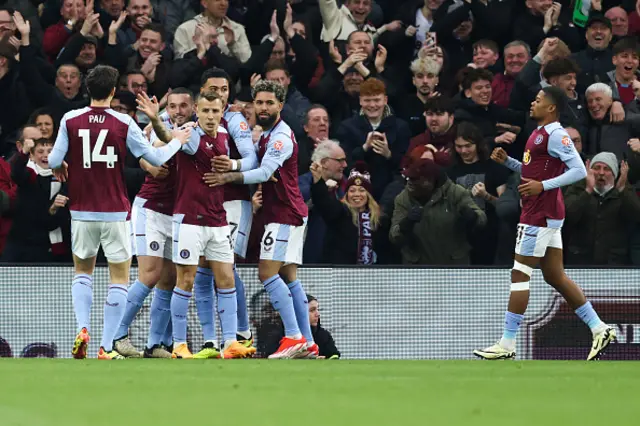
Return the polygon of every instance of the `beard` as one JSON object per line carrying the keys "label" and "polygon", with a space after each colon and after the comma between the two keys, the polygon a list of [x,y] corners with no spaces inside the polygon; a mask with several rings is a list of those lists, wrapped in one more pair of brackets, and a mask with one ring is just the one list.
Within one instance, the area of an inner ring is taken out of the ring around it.
{"label": "beard", "polygon": [[257,114],[255,115],[256,119],[256,124],[260,126],[264,129],[266,130],[272,128],[272,127],[275,123],[277,119],[277,114],[269,115],[268,117],[264,118]]}

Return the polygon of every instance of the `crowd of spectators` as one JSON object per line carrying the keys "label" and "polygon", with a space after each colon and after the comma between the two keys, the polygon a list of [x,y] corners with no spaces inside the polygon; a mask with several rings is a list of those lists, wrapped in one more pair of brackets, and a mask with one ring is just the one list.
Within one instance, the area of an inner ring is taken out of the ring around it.
{"label": "crowd of spectators", "polygon": [[[232,79],[230,100],[255,128],[249,88],[261,79],[278,80],[288,92],[282,115],[294,132],[298,145],[299,184],[310,211],[304,254],[305,264],[510,265],[520,207],[517,176],[488,158],[494,147],[501,146],[513,157],[521,160],[525,143],[535,124],[528,116],[529,106],[540,88],[552,85],[564,90],[570,102],[561,119],[588,167],[587,179],[565,188],[566,218],[563,232],[566,261],[572,265],[640,265],[640,202],[638,198],[640,163],[640,82],[637,78],[640,56],[640,1],[622,0],[561,1],[539,0],[161,0],[0,0],[0,260],[8,262],[49,262],[70,260],[66,185],[56,181],[46,163],[63,113],[89,104],[83,78],[97,64],[110,64],[122,74],[112,109],[133,116],[143,129],[149,119],[136,110],[136,95],[144,91],[166,108],[173,90],[200,92],[202,72],[214,67],[224,69]],[[131,200],[148,173],[129,155],[125,176]],[[257,261],[260,235],[260,192],[253,196],[255,219],[246,263]]]}

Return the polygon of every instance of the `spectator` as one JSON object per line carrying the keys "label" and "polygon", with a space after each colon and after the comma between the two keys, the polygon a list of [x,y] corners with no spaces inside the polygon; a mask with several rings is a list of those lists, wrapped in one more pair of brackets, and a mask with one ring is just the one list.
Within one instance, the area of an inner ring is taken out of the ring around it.
{"label": "spectator", "polygon": [[84,21],[86,14],[85,4],[83,0],[63,0],[60,10],[61,19],[55,24],[45,29],[43,41],[43,50],[51,63],[54,63],[58,55],[69,39],[75,32],[79,30],[78,26]]}
{"label": "spectator", "polygon": [[469,236],[472,249],[470,254],[471,264],[478,265],[491,265],[495,257],[497,245],[497,236],[499,229],[498,218],[495,211],[495,204],[506,188],[507,180],[510,174],[509,170],[493,161],[489,157],[489,149],[479,130],[473,125],[469,123],[460,123],[456,129],[455,150],[453,154],[453,164],[447,171],[448,176],[451,180],[469,191],[478,207],[485,212],[487,219],[487,225]]}
{"label": "spectator", "polygon": [[311,157],[313,152],[317,147],[320,142],[327,140],[330,134],[330,121],[328,113],[325,107],[319,104],[312,104],[308,110],[303,121],[303,126],[306,136],[298,140],[298,172],[300,176],[308,172],[311,165]]}
{"label": "spectator", "polygon": [[203,4],[205,11],[192,19],[181,24],[176,30],[174,40],[174,53],[176,58],[181,58],[188,52],[197,48],[194,39],[198,31],[206,33],[208,31],[202,31],[197,28],[199,23],[202,30],[208,25],[213,26],[216,36],[217,45],[223,54],[234,57],[242,63],[246,63],[251,56],[251,48],[248,41],[244,27],[240,24],[231,20],[226,16],[229,4],[227,0],[203,0]]}
{"label": "spectator", "polygon": [[408,123],[411,131],[411,136],[414,137],[424,132],[426,128],[424,117],[425,104],[430,97],[437,95],[439,79],[439,74],[441,70],[441,65],[432,58],[415,59],[411,64],[412,83],[415,88],[415,94],[408,96],[403,96],[397,101],[398,105],[396,109],[398,117]]}
{"label": "spectator", "polygon": [[504,49],[504,72],[499,72],[494,75],[491,86],[492,88],[492,102],[504,108],[509,108],[511,93],[517,77],[530,59],[530,49],[528,45],[522,41],[516,40],[506,45]]}
{"label": "spectator", "polygon": [[378,30],[372,25],[368,23],[368,18],[372,8],[372,0],[347,0],[340,8],[336,0],[319,0],[319,4],[323,25],[321,36],[321,40],[328,43],[334,40],[343,41],[347,39],[351,33],[358,30],[366,32],[374,41],[380,34],[389,29],[399,29],[399,23],[391,27],[389,24],[382,27]]}
{"label": "spectator", "polygon": [[328,184],[323,178],[323,166],[319,163],[314,162],[311,167],[313,182],[311,186],[311,198],[313,202],[314,210],[318,210],[327,225],[327,234],[324,240],[323,263],[334,264],[350,264],[371,265],[377,263],[376,246],[384,242],[378,232],[381,214],[380,207],[371,194],[372,187],[369,174],[364,163],[358,163],[350,172],[344,197],[339,201],[328,189]]}
{"label": "spectator", "polygon": [[[326,184],[329,194],[338,201],[345,196],[347,180],[344,176],[344,170],[347,165],[345,153],[338,142],[331,140],[325,140],[318,144],[311,157],[312,164],[320,164],[322,181]],[[309,216],[307,224],[307,234],[304,247],[303,258],[305,263],[315,264],[326,263],[324,259],[324,243],[327,232],[327,224],[319,209],[314,208],[312,197],[313,176],[310,171],[300,175],[298,179],[301,193],[309,206]]]}
{"label": "spectator", "polygon": [[[7,155],[14,151],[13,138],[16,134],[17,129],[28,119],[30,110],[30,105],[28,101],[26,89],[21,79],[20,64],[16,62],[15,57],[16,52],[14,48],[7,43],[0,42],[0,93],[2,93],[2,100],[0,103],[0,155]],[[0,21],[6,18],[2,18],[2,11],[0,11]]]}
{"label": "spectator", "polygon": [[322,327],[320,324],[320,318],[319,305],[318,301],[314,296],[307,294],[307,297],[309,309],[309,317],[314,341],[319,347],[319,359],[337,359],[340,357],[340,353],[336,347],[334,340],[330,332]]}
{"label": "spectator", "polygon": [[[548,62],[544,68],[543,74],[545,81],[545,85],[549,85],[558,87],[564,91],[567,96],[567,107],[560,117],[562,124],[574,126],[582,131],[586,130],[588,123],[588,114],[585,105],[585,100],[576,89],[577,79],[580,69],[573,59],[567,58],[559,58]],[[538,86],[541,89],[543,85]]]}
{"label": "spectator", "polygon": [[621,7],[616,6],[611,8],[605,13],[605,17],[611,21],[612,27],[613,40],[615,41],[620,38],[628,36],[629,30],[629,19],[626,11]]}
{"label": "spectator", "polygon": [[152,23],[153,9],[150,0],[129,0],[126,8],[127,16],[123,23],[117,31],[117,44],[121,46],[124,54],[127,57],[135,55],[136,51],[142,53],[143,49],[140,38],[145,27]]}
{"label": "spectator", "polygon": [[409,156],[416,147],[431,145],[446,155],[443,159],[443,165],[448,166],[449,162],[449,153],[453,147],[456,134],[454,124],[454,113],[453,104],[451,100],[445,97],[437,96],[427,100],[424,107],[425,109],[424,114],[427,130],[421,134],[411,139],[409,147],[405,156],[402,161],[403,168],[408,165]]}
{"label": "spectator", "polygon": [[[571,15],[568,13],[562,13],[562,5],[548,0],[528,0],[525,4],[527,8],[527,12],[519,14],[515,20],[513,27],[513,39],[522,40],[530,46],[538,46],[545,38],[552,37],[556,37],[562,40],[574,51],[581,47],[581,42],[579,33],[577,29],[571,21]],[[589,27],[591,22],[588,22],[587,27]]]}
{"label": "spectator", "polygon": [[381,196],[386,186],[399,171],[400,161],[406,152],[409,144],[410,132],[408,125],[402,120],[394,116],[388,106],[385,85],[381,80],[370,78],[362,84],[360,92],[360,104],[362,108],[360,114],[342,122],[339,127],[337,133],[338,138],[342,143],[351,165],[360,160],[364,160],[371,171],[372,193],[374,199]]}
{"label": "spectator", "polygon": [[470,261],[470,246],[468,234],[486,223],[486,215],[473,201],[469,192],[449,180],[443,170],[432,159],[422,158],[412,163],[404,173],[408,180],[406,188],[396,197],[389,239],[401,251],[403,264],[428,265],[468,265]]}
{"label": "spectator", "polygon": [[587,163],[587,178],[570,186],[565,192],[566,218],[566,227],[570,236],[567,242],[566,264],[575,265],[631,265],[629,249],[629,230],[640,221],[640,199],[627,183],[628,166],[623,161],[621,169],[615,154],[608,152],[601,152]]}
{"label": "spectator", "polygon": [[619,161],[623,159],[629,159],[632,155],[632,150],[627,143],[630,139],[640,136],[640,115],[635,113],[627,112],[623,122],[614,123],[609,119],[613,101],[611,88],[604,83],[595,83],[586,90],[587,104],[590,118],[585,147],[585,153],[592,156],[601,152],[610,152],[616,155]]}
{"label": "spectator", "polygon": [[582,92],[593,83],[600,82],[608,82],[607,73],[615,68],[612,62],[612,50],[610,45],[612,38],[612,26],[610,20],[601,15],[591,15],[586,25],[586,39],[588,45],[586,49],[573,54],[572,57],[577,63],[581,71],[577,80],[578,90]]}
{"label": "spectator", "polygon": [[483,39],[474,43],[472,47],[473,51],[473,67],[479,69],[487,69],[494,73],[499,72],[501,67],[498,62],[499,56],[499,50],[497,45],[493,40]]}
{"label": "spectator", "polygon": [[303,95],[297,89],[294,84],[292,84],[291,76],[283,60],[275,60],[271,59],[265,66],[265,78],[268,80],[276,81],[282,85],[286,91],[286,98],[285,105],[288,105],[295,113],[300,125],[305,121],[308,110],[311,106],[311,102]]}
{"label": "spectator", "polygon": [[70,220],[69,211],[65,206],[68,200],[65,185],[56,180],[48,164],[48,156],[53,146],[49,140],[42,138],[37,140],[25,139],[21,150],[11,160],[12,179],[18,187],[17,202],[13,221],[2,259],[7,262],[36,262],[69,261]]}
{"label": "spectator", "polygon": [[52,114],[49,110],[45,108],[41,108],[33,112],[28,122],[38,127],[41,133],[41,137],[48,140],[53,144],[55,141],[57,134],[57,122]]}
{"label": "spectator", "polygon": [[608,80],[607,81],[612,90],[613,97],[620,100],[625,107],[637,98],[634,93],[633,83],[637,78],[638,69],[640,61],[640,46],[635,38],[629,37],[619,40],[613,47],[613,56],[612,61],[615,69],[607,73]]}

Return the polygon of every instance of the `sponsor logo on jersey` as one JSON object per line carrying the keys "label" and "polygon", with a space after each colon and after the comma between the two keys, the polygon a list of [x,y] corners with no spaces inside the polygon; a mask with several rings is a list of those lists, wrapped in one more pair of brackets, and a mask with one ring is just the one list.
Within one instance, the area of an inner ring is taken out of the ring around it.
{"label": "sponsor logo on jersey", "polygon": [[528,150],[524,153],[523,158],[523,164],[527,165],[530,163],[531,159],[531,155],[530,150]]}
{"label": "sponsor logo on jersey", "polygon": [[273,148],[278,151],[281,151],[284,145],[282,141],[277,141],[273,144]]}
{"label": "sponsor logo on jersey", "polygon": [[241,121],[239,125],[239,126],[242,131],[246,131],[248,130],[248,126],[246,122],[245,121]]}
{"label": "sponsor logo on jersey", "polygon": [[568,147],[572,145],[572,142],[569,136],[564,136],[561,141],[564,146]]}

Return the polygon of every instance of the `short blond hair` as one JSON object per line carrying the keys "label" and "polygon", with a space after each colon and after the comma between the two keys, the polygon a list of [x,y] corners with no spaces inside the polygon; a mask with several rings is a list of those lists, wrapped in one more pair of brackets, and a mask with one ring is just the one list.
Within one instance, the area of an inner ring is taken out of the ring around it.
{"label": "short blond hair", "polygon": [[410,66],[410,70],[414,75],[419,73],[426,74],[438,75],[441,70],[441,65],[431,57],[426,57],[422,58],[419,58],[413,61]]}

